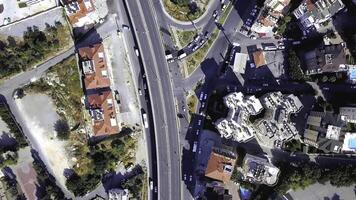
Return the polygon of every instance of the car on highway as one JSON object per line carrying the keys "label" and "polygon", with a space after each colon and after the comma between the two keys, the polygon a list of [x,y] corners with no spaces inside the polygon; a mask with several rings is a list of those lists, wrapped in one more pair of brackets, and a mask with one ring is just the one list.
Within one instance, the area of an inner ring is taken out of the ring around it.
{"label": "car on highway", "polygon": [[198,129],[197,128],[196,135],[199,136],[200,130]]}
{"label": "car on highway", "polygon": [[144,127],[147,128],[148,128],[148,124],[147,115],[148,114],[144,113],[142,115]]}
{"label": "car on highway", "polygon": [[202,122],[202,120],[200,118],[198,121],[198,126],[200,126]]}
{"label": "car on highway", "polygon": [[204,37],[207,38],[209,37],[209,32],[207,31],[204,33]]}
{"label": "car on highway", "polygon": [[200,47],[197,45],[193,45],[195,46],[191,49],[194,51],[195,51]]}
{"label": "car on highway", "polygon": [[184,113],[186,110],[185,106],[183,104],[182,109]]}
{"label": "car on highway", "polygon": [[189,181],[192,182],[192,175],[189,176]]}
{"label": "car on highway", "polygon": [[139,87],[138,92],[140,96],[142,95],[142,91]]}
{"label": "car on highway", "polygon": [[156,185],[154,188],[154,192],[157,193],[158,191],[158,189]]}
{"label": "car on highway", "polygon": [[194,38],[194,42],[198,42],[199,41],[201,36],[200,35],[196,35]]}
{"label": "car on highway", "polygon": [[139,52],[138,48],[134,47],[136,48],[134,48],[136,56],[139,56],[140,55]]}
{"label": "car on highway", "polygon": [[153,181],[151,179],[150,184],[150,190],[153,190]]}
{"label": "car on highway", "polygon": [[199,45],[202,46],[206,41],[204,38],[200,40]]}
{"label": "car on highway", "polygon": [[187,176],[188,175],[184,174],[183,179],[185,182],[187,180]]}

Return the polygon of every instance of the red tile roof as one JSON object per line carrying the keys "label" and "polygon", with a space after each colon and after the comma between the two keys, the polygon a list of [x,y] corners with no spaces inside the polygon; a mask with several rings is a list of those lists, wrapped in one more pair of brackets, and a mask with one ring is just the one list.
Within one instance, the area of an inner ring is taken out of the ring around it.
{"label": "red tile roof", "polygon": [[257,51],[253,53],[254,62],[257,68],[261,67],[262,66],[266,65],[266,61],[265,59],[264,52],[261,50]]}
{"label": "red tile roof", "polygon": [[91,110],[100,110],[102,114],[101,119],[95,120],[93,117],[93,131],[95,136],[97,136],[115,134],[119,132],[119,127],[117,123],[116,114],[113,96],[111,90],[100,93],[92,94],[87,96],[88,101],[90,109]]}
{"label": "red tile roof", "polygon": [[[85,88],[88,89],[103,88],[108,87],[110,86],[110,82],[106,60],[104,52],[104,48],[102,44],[96,44],[90,47],[79,48],[79,53],[80,59],[82,62],[82,66],[84,74],[84,80]],[[91,73],[85,73],[84,67],[83,64],[84,61],[90,61],[90,65],[94,66],[93,67],[93,72]]]}
{"label": "red tile roof", "polygon": [[225,183],[229,181],[231,177],[232,172],[234,168],[236,160],[236,158],[232,158],[213,152],[212,152],[209,159],[205,173],[205,176],[213,179],[221,181]]}
{"label": "red tile roof", "polygon": [[92,6],[89,7],[85,6],[85,4],[84,0],[63,0],[63,3],[66,9],[73,5],[77,3],[79,7],[79,8],[76,12],[72,13],[67,13],[70,23],[73,24],[77,23],[79,20],[79,19],[84,17],[89,13],[95,10],[92,0],[87,0],[87,4]]}

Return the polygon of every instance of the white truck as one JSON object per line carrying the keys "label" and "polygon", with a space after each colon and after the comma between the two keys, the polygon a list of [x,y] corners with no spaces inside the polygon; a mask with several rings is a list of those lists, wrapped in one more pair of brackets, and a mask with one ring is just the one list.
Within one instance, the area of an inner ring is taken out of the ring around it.
{"label": "white truck", "polygon": [[143,123],[145,128],[148,128],[148,125],[147,114],[145,113],[142,114],[143,119]]}
{"label": "white truck", "polygon": [[166,58],[167,61],[173,59],[173,55],[172,54],[168,54],[167,53]]}
{"label": "white truck", "polygon": [[187,55],[185,52],[183,53],[178,56],[178,59],[182,59],[186,57]]}

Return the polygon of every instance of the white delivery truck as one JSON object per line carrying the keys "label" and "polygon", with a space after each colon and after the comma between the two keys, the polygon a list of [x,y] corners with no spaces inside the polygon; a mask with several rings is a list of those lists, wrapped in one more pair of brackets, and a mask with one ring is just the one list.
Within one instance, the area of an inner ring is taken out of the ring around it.
{"label": "white delivery truck", "polygon": [[143,123],[145,128],[148,128],[148,125],[147,114],[145,113],[142,114],[143,118]]}
{"label": "white delivery truck", "polygon": [[186,57],[188,55],[184,52],[178,56],[178,59],[182,59]]}

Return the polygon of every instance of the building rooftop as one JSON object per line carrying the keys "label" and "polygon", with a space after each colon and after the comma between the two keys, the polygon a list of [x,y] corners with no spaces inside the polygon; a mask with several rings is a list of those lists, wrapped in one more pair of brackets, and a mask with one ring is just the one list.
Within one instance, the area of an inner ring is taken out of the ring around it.
{"label": "building rooftop", "polygon": [[278,178],[280,171],[279,169],[270,163],[266,159],[246,154],[243,164],[242,169],[243,178],[244,180],[252,183],[269,185],[271,186],[277,183]]}
{"label": "building rooftop", "polygon": [[266,61],[264,53],[262,50],[260,50],[255,52],[254,51],[253,56],[254,62],[257,68],[263,66],[265,66],[267,64]]}
{"label": "building rooftop", "polygon": [[341,131],[340,123],[336,115],[334,115],[331,113],[318,112],[313,111],[309,115],[307,119],[307,126],[304,132],[303,139],[306,144],[313,146],[327,153],[331,152],[338,153],[341,151],[342,143],[340,140],[342,132]]}
{"label": "building rooftop", "polygon": [[277,23],[278,21],[283,15],[286,11],[290,2],[290,0],[268,0],[263,4],[265,5],[262,9],[258,18],[256,22],[252,25],[251,30],[261,36],[270,37],[274,36],[272,31],[274,27]]}
{"label": "building rooftop", "polygon": [[114,189],[110,189],[108,192],[108,200],[129,200],[129,193],[128,189],[124,189],[124,190],[116,188]]}
{"label": "building rooftop", "polygon": [[88,89],[92,89],[110,87],[110,83],[109,74],[106,61],[104,50],[104,48],[102,44],[95,44],[95,45],[87,47],[80,48],[79,51],[79,55],[83,73],[84,75],[84,81],[85,87],[88,91]]}
{"label": "building rooftop", "polygon": [[[294,124],[290,120],[290,115],[293,113],[297,113],[304,107],[298,97],[292,94],[288,95],[285,95],[280,92],[273,92],[265,95],[261,97],[261,101],[263,105],[267,110],[269,114],[266,114],[264,118],[257,123],[259,130],[256,134],[261,135],[268,136],[269,139],[283,142],[291,139],[298,134],[298,132]],[[261,143],[268,142],[265,137],[262,137],[265,139],[260,141]]]}
{"label": "building rooftop", "polygon": [[345,7],[341,0],[304,0],[297,9],[296,8],[293,12],[296,18],[300,20],[300,23],[304,29],[306,29],[312,26],[316,27],[317,29],[319,28],[319,24],[329,19],[338,12]]}
{"label": "building rooftop", "polygon": [[92,0],[62,0],[67,15],[71,24],[76,24],[82,18],[86,17],[88,14],[89,13],[94,11],[95,10]]}
{"label": "building rooftop", "polygon": [[215,123],[218,130],[222,137],[224,137],[228,139],[231,138],[236,141],[242,142],[246,142],[254,137],[256,131],[254,126],[250,123],[249,118],[250,115],[256,115],[260,113],[263,109],[262,105],[258,99],[253,96],[246,97],[240,92],[234,92],[224,97],[224,101],[225,105],[229,108],[228,116],[224,119],[220,119]]}
{"label": "building rooftop", "polygon": [[339,44],[337,45],[323,45],[311,51],[305,53],[304,57],[304,61],[306,65],[307,70],[306,71],[307,74],[315,74],[327,72],[335,72],[343,70],[346,70],[345,65],[347,63],[346,56],[345,48],[343,45]]}
{"label": "building rooftop", "polygon": [[246,65],[248,58],[248,54],[240,53],[235,53],[234,63],[233,67],[233,71],[239,73],[244,74],[245,72]]}
{"label": "building rooftop", "polygon": [[340,107],[339,110],[339,112],[341,119],[342,120],[347,122],[356,123],[356,107]]}
{"label": "building rooftop", "polygon": [[231,152],[217,151],[219,150],[215,149],[211,152],[210,156],[205,173],[205,176],[225,183],[229,181],[235,165],[236,161],[236,156]]}
{"label": "building rooftop", "polygon": [[88,103],[89,107],[89,111],[92,118],[94,135],[97,136],[115,134],[119,132],[119,127],[117,123],[115,106],[112,93],[109,89],[109,91],[101,92],[88,95],[87,98]]}

